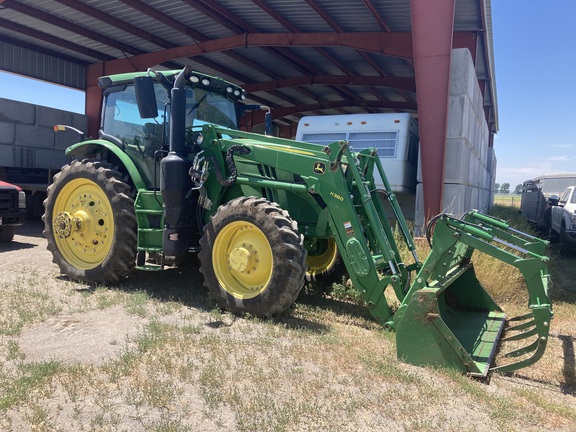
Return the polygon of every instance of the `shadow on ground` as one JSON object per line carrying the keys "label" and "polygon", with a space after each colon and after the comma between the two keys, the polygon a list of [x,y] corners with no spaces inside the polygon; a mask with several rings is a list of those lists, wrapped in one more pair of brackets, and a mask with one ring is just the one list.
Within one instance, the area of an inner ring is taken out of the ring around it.
{"label": "shadow on ground", "polygon": [[39,219],[28,219],[23,225],[15,227],[15,235],[27,237],[44,238],[43,232],[44,228],[44,223]]}
{"label": "shadow on ground", "polygon": [[[198,260],[191,259],[189,265],[175,268],[169,267],[162,271],[149,271],[135,270],[119,284],[113,285],[105,288],[112,290],[118,290],[128,293],[143,292],[152,299],[162,302],[176,302],[188,307],[204,312],[209,312],[219,308],[217,304],[212,300],[208,288],[203,285],[203,277],[199,270]],[[321,293],[314,295],[302,293],[295,304],[331,310],[336,314],[349,315],[359,315],[371,319],[365,308],[352,304],[322,297]],[[293,306],[283,313],[272,318],[258,318],[274,323],[280,324],[285,328],[300,331],[304,329],[313,333],[322,334],[330,331],[330,327],[319,322],[306,319],[295,315]],[[100,286],[92,285],[84,285],[77,288],[77,292],[94,293]],[[60,280],[70,280],[65,276],[60,276]],[[212,326],[218,326],[218,323],[211,323]]]}
{"label": "shadow on ground", "polygon": [[13,241],[4,243],[0,243],[0,253],[6,251],[14,251],[24,249],[29,249],[37,247],[37,245],[36,244],[28,243],[17,241]]}

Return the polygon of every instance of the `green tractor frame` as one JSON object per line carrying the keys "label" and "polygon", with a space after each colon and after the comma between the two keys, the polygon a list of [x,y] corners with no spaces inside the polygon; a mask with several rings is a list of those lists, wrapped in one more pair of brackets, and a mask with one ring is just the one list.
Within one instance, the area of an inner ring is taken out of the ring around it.
{"label": "green tractor frame", "polygon": [[[375,149],[353,150],[345,140],[324,146],[238,131],[238,120],[245,110],[261,108],[243,104],[245,90],[222,79],[195,72],[188,67],[179,71],[152,71],[103,77],[98,81],[105,95],[99,138],[82,141],[67,149],[66,154],[75,159],[55,176],[45,203],[45,233],[54,261],[70,279],[107,285],[122,280],[132,269],[157,270],[181,261],[191,253],[198,253],[205,285],[220,306],[234,312],[268,317],[283,312],[295,301],[305,282],[338,270],[340,259],[355,287],[362,292],[369,311],[384,328],[396,332],[398,358],[406,363],[449,367],[477,377],[486,377],[492,369],[507,372],[533,364],[544,354],[553,310],[547,292],[550,277],[544,252],[547,242],[511,228],[506,222],[472,210],[459,218],[444,214],[432,218],[427,231],[432,250],[425,261],[420,261],[410,232]],[[475,250],[491,255],[519,269],[525,280],[529,298],[527,315],[509,319],[478,281],[471,260]],[[509,360],[495,366],[494,357],[502,344],[525,339],[527,344],[502,356]],[[407,264],[402,258],[388,218],[394,219],[412,259]],[[401,305],[394,311],[384,294],[391,289]],[[388,201],[393,214],[386,214],[380,196]],[[383,180],[383,188],[376,188],[375,173]]]}

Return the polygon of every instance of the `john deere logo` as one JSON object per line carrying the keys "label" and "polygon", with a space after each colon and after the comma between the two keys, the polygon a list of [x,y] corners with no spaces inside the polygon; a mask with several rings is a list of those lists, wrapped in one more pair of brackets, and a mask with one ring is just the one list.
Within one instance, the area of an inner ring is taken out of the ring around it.
{"label": "john deere logo", "polygon": [[325,173],[326,166],[325,163],[321,162],[315,162],[314,167],[313,169],[314,173],[322,175]]}

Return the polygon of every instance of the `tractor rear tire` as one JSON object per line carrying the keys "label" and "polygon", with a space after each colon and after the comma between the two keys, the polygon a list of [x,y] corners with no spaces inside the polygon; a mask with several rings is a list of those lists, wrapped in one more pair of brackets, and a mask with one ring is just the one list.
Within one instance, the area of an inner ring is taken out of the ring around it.
{"label": "tractor rear tire", "polygon": [[306,279],[309,282],[322,282],[328,284],[335,282],[341,282],[346,275],[346,269],[341,260],[341,256],[334,238],[328,239],[318,239],[312,251],[309,248],[306,262],[307,264]]}
{"label": "tractor rear tire", "polygon": [[10,242],[13,240],[14,234],[14,227],[12,226],[0,226],[0,242]]}
{"label": "tractor rear tire", "polygon": [[63,167],[47,190],[47,197],[44,202],[45,212],[42,218],[45,225],[44,235],[47,239],[47,249],[53,254],[53,262],[59,266],[61,272],[71,279],[96,284],[111,284],[120,281],[134,268],[137,245],[137,225],[130,186],[121,180],[122,174],[106,163],[87,160],[77,161]]}
{"label": "tractor rear tire", "polygon": [[201,265],[200,270],[204,277],[204,283],[219,306],[239,314],[246,313],[262,317],[269,317],[283,312],[294,302],[303,286],[306,266],[306,250],[303,245],[303,236],[297,231],[297,225],[285,210],[263,198],[249,197],[241,197],[222,205],[210,219],[204,230],[204,234],[200,241],[201,247],[199,257]]}

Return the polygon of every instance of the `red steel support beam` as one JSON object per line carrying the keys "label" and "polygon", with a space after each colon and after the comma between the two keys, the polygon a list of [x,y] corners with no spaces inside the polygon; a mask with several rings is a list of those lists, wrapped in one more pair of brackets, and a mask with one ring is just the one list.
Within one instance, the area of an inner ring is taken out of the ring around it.
{"label": "red steel support beam", "polygon": [[421,154],[425,224],[432,217],[442,211],[442,204],[447,123],[449,88],[450,63],[453,35],[455,0],[411,0],[411,15],[416,87],[420,134],[420,148]]}
{"label": "red steel support beam", "polygon": [[[417,105],[411,102],[398,102],[374,100],[340,100],[324,103],[319,103],[303,105],[298,105],[287,107],[280,107],[272,110],[272,114],[273,118],[281,118],[295,114],[320,110],[350,107],[363,107],[384,108],[404,110],[417,110]],[[255,113],[256,117],[259,113]]]}
{"label": "red steel support beam", "polygon": [[100,117],[102,106],[102,92],[97,81],[99,77],[106,75],[104,65],[103,63],[95,63],[97,64],[92,64],[87,67],[86,78],[87,87],[86,89],[85,110],[87,118],[87,136],[97,138],[100,125]]}
{"label": "red steel support beam", "polygon": [[476,64],[477,58],[478,33],[474,32],[455,32],[453,35],[453,48],[466,48],[470,51],[472,59],[474,64]]}
{"label": "red steel support beam", "polygon": [[336,85],[359,86],[380,86],[393,88],[415,92],[416,90],[414,78],[408,77],[361,76],[338,75],[312,75],[289,78],[273,81],[262,82],[244,85],[243,88],[249,93],[272,90],[274,89],[295,87],[307,85]]}
{"label": "red steel support beam", "polygon": [[213,52],[227,51],[235,48],[252,47],[281,47],[296,46],[313,47],[340,46],[398,57],[410,58],[412,54],[412,37],[410,33],[389,33],[366,32],[360,33],[263,33],[238,35],[181,46],[145,54],[135,55],[127,59],[118,59],[107,62],[107,74],[120,73],[129,70],[144,70],[148,67],[178,58],[195,56]]}

